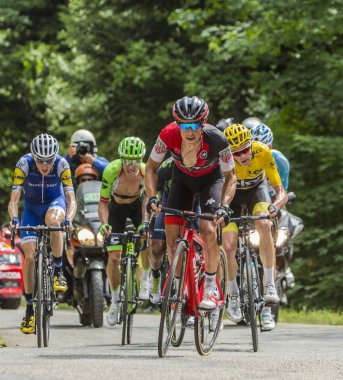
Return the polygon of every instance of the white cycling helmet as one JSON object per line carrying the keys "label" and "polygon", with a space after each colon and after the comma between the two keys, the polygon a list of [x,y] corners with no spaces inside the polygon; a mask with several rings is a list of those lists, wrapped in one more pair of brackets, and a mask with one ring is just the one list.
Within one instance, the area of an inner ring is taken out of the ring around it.
{"label": "white cycling helmet", "polygon": [[81,142],[88,142],[93,143],[93,146],[96,146],[96,141],[94,135],[89,131],[85,129],[81,129],[76,131],[75,131],[71,137],[71,144]]}
{"label": "white cycling helmet", "polygon": [[40,134],[33,139],[30,146],[30,149],[33,156],[35,158],[43,160],[49,160],[54,158],[57,156],[59,149],[59,145],[57,141],[53,136],[46,134]]}

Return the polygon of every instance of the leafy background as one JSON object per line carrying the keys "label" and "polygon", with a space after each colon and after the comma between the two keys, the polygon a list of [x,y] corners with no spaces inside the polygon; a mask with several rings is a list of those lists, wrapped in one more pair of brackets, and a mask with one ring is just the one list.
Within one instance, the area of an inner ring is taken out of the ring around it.
{"label": "leafy background", "polygon": [[9,199],[12,170],[18,158],[29,150],[29,143],[36,134],[47,131],[57,137],[65,150],[72,132],[80,128],[88,128],[96,135],[100,154],[111,160],[115,158],[118,142],[127,135],[139,135],[151,147],[158,133],[171,119],[170,109],[174,101],[186,94],[202,96],[210,105],[210,120],[214,125],[222,117],[234,117],[238,121],[252,115],[262,118],[274,130],[274,147],[284,152],[291,161],[290,190],[297,192],[297,201],[290,210],[304,219],[305,229],[297,240],[293,266],[298,284],[289,297],[294,308],[328,308],[341,311],[343,307],[343,175],[342,161],[343,73],[342,2],[338,0],[289,0],[285,2],[248,0],[187,0],[183,1],[83,0],[13,0],[0,3],[0,212],[2,220],[7,220],[7,204]]}

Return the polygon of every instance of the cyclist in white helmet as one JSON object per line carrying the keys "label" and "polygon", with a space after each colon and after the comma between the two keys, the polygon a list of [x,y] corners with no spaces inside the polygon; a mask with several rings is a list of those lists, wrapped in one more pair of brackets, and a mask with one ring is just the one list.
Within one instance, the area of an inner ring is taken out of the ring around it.
{"label": "cyclist in white helmet", "polygon": [[[76,212],[76,204],[69,166],[65,159],[58,155],[59,145],[57,141],[53,136],[46,134],[40,134],[31,141],[31,154],[25,154],[18,162],[14,171],[12,191],[8,209],[12,225],[33,226],[45,224],[49,226],[58,226],[71,222]],[[26,305],[26,312],[22,322],[20,330],[26,334],[34,334],[35,320],[33,306],[33,298],[35,259],[35,253],[37,233],[23,230],[20,235],[25,256],[24,275],[24,282]],[[50,236],[55,265],[54,282],[54,291],[59,292],[65,292],[67,288],[62,268],[62,257],[63,239],[62,232],[51,232]],[[21,220],[19,218],[19,203],[22,191],[24,192],[24,207]]]}

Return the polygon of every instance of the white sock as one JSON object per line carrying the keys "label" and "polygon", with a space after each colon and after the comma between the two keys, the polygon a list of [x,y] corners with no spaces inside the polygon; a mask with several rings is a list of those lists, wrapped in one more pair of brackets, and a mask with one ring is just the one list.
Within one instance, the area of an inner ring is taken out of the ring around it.
{"label": "white sock", "polygon": [[216,273],[211,275],[207,273],[206,272],[205,283],[204,293],[209,291],[217,289],[216,288]]}
{"label": "white sock", "polygon": [[141,280],[142,282],[147,281],[149,280],[150,270],[151,269],[142,269],[142,280]]}
{"label": "white sock", "polygon": [[271,307],[263,307],[262,312],[262,314],[271,314]]}
{"label": "white sock", "polygon": [[264,268],[264,275],[267,287],[269,285],[274,285],[275,287],[274,278],[274,269],[273,267],[271,268]]}
{"label": "white sock", "polygon": [[238,285],[236,280],[232,280],[234,281],[228,281],[228,291],[230,296],[234,296],[239,295],[239,290]]}
{"label": "white sock", "polygon": [[112,303],[117,302],[121,301],[120,300],[120,291],[119,287],[116,289],[111,289],[112,299]]}

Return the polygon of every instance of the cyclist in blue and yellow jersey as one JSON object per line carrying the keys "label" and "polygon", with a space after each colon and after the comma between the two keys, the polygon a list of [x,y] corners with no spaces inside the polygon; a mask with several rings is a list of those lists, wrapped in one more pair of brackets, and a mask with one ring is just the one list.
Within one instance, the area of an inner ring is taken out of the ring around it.
{"label": "cyclist in blue and yellow jersey", "polygon": [[[145,154],[145,145],[143,141],[136,137],[126,137],[119,143],[118,152],[120,158],[109,163],[103,174],[102,185],[100,194],[99,211],[99,217],[102,224],[100,228],[100,233],[106,237],[111,233],[109,232],[120,233],[124,232],[127,220],[129,217],[139,233],[146,232],[148,223],[148,216],[145,209],[145,190],[144,185],[145,165],[142,161]],[[120,264],[123,245],[122,239],[118,237],[116,238],[111,238],[111,245],[107,246],[108,260],[106,271],[111,289],[112,297],[111,307],[106,317],[107,323],[111,326],[115,326],[118,322],[120,294],[120,279],[121,275]],[[139,298],[143,300],[148,300],[150,287],[149,279],[150,269],[148,253],[148,249],[140,253],[142,264],[142,277],[140,287]]]}
{"label": "cyclist in blue and yellow jersey", "polygon": [[64,157],[68,163],[69,163],[73,182],[75,189],[77,186],[75,176],[75,172],[78,166],[82,164],[90,164],[99,174],[100,178],[102,178],[102,174],[109,162],[106,158],[97,155],[97,149],[96,140],[93,134],[89,131],[85,129],[81,129],[74,132],[71,138],[70,144],[68,148],[67,153]]}
{"label": "cyclist in blue and yellow jersey", "polygon": [[[252,141],[250,130],[240,124],[233,124],[223,131],[229,142],[235,162],[235,167],[237,178],[237,190],[231,206],[234,212],[233,217],[240,217],[241,205],[246,204],[251,215],[263,215],[270,214],[272,218],[277,216],[280,208],[288,201],[287,193],[283,186],[270,149],[263,143]],[[236,280],[237,270],[236,254],[238,237],[238,226],[234,223],[230,223],[223,230],[223,246],[228,258],[229,299],[228,306],[228,314],[230,319],[235,322],[239,322],[242,318],[238,285]],[[256,221],[256,228],[260,237],[260,254],[264,272],[264,300],[269,303],[279,303],[279,298],[276,290],[274,281],[275,259],[275,250],[271,230],[271,222],[267,220]],[[267,178],[274,188],[276,195],[274,202],[271,201],[268,190]]]}
{"label": "cyclist in blue and yellow jersey", "polygon": [[[33,226],[45,224],[50,227],[70,224],[76,212],[76,204],[69,166],[65,159],[58,155],[59,147],[57,140],[53,136],[46,134],[41,134],[33,139],[30,146],[31,154],[27,154],[20,158],[14,171],[14,177],[12,191],[8,209],[12,225]],[[26,312],[21,325],[21,331],[26,334],[34,333],[35,320],[32,300],[34,287],[35,255],[37,233],[23,230],[20,235],[25,256],[24,275],[24,282],[26,305]],[[54,281],[54,291],[59,292],[65,292],[67,288],[62,268],[62,260],[63,238],[62,232],[51,232],[50,239],[55,264]],[[18,210],[22,190],[24,194],[24,208],[20,222]]]}

